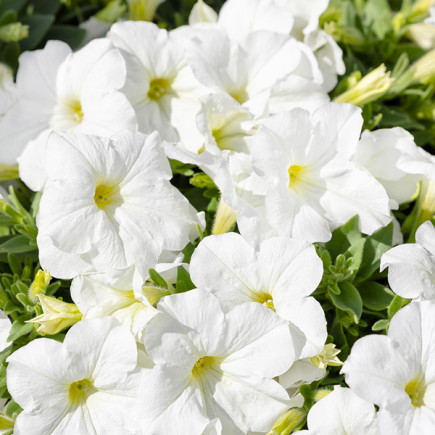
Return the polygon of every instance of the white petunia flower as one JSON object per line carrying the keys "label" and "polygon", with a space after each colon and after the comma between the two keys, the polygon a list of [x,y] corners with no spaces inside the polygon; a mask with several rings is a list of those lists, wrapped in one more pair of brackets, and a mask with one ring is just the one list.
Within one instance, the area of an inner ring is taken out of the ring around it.
{"label": "white petunia flower", "polygon": [[242,434],[248,431],[267,432],[279,416],[287,409],[288,396],[280,385],[271,379],[287,370],[294,358],[291,339],[287,325],[269,310],[259,304],[249,303],[241,304],[224,314],[216,298],[205,290],[194,290],[189,292],[166,297],[157,306],[163,313],[155,317],[148,326],[145,341],[146,350],[156,366],[142,377],[138,399],[138,413],[143,416],[143,433],[178,433],[202,434],[211,420],[219,419],[224,434]]}
{"label": "white petunia flower", "polygon": [[265,240],[256,252],[239,234],[229,233],[216,236],[209,236],[202,240],[192,256],[189,270],[193,283],[198,287],[212,292],[218,299],[225,311],[230,310],[237,305],[252,301],[262,304],[287,321],[292,335],[297,359],[316,355],[322,350],[327,337],[326,322],[321,305],[309,295],[317,288],[323,273],[322,263],[313,246],[307,242],[282,238],[276,238]]}
{"label": "white petunia flower", "polygon": [[108,38],[122,51],[127,65],[128,78],[123,90],[136,111],[139,132],[150,133],[156,130],[160,133],[163,139],[171,141],[181,141],[185,147],[196,152],[200,147],[200,139],[195,126],[195,116],[201,107],[197,99],[204,94],[204,88],[198,83],[185,59],[183,49],[173,34],[157,27],[154,23],[144,22],[125,22],[114,24],[108,34]]}
{"label": "white petunia flower", "polygon": [[262,120],[264,125],[252,138],[250,145],[252,156],[252,167],[268,186],[267,194],[261,204],[261,197],[257,197],[251,204],[250,215],[243,211],[237,216],[240,232],[255,239],[260,234],[276,234],[313,241],[325,241],[330,238],[331,230],[344,223],[354,215],[359,214],[361,231],[369,235],[391,221],[388,196],[382,185],[367,171],[359,168],[350,161],[357,145],[363,120],[359,109],[351,105],[329,103],[311,113],[297,109]]}
{"label": "white petunia flower", "polygon": [[17,101],[16,92],[16,86],[13,79],[13,74],[11,69],[7,64],[0,63],[0,121],[5,114],[10,110]]}
{"label": "white petunia flower", "polygon": [[435,342],[435,304],[428,301],[415,301],[400,310],[391,320],[387,336],[375,335],[366,336],[356,341],[349,356],[343,366],[342,372],[346,374],[346,382],[357,395],[379,407],[379,429],[381,434],[388,433],[414,435],[431,435],[435,427]]}
{"label": "white petunia flower", "polygon": [[1,159],[7,163],[15,163],[31,139],[35,141],[28,153],[21,158],[26,167],[21,170],[21,177],[33,190],[40,190],[43,186],[33,179],[33,172],[44,172],[46,136],[45,130],[49,129],[61,132],[76,132],[106,136],[123,129],[136,129],[136,124],[134,112],[125,96],[118,91],[124,84],[126,76],[125,65],[121,55],[108,40],[102,39],[93,41],[73,55],[67,44],[59,41],[49,41],[43,50],[23,53],[20,57],[20,65],[17,77],[17,88],[18,102],[7,114],[0,123],[0,139],[3,144]]}
{"label": "white petunia flower", "polygon": [[[126,269],[110,271],[105,273],[97,273],[82,275],[74,278],[71,285],[71,297],[85,318],[98,318],[106,316],[113,316],[130,329],[138,342],[143,342],[145,327],[158,312],[155,307],[161,298],[172,293],[170,288],[166,289],[158,286],[150,280],[143,280],[136,270],[134,265]],[[175,283],[180,258],[177,263],[167,264],[157,264],[155,268],[163,278]]]}
{"label": "white petunia flower", "polygon": [[[353,160],[366,168],[385,188],[390,198],[399,204],[409,201],[416,192],[418,183],[421,179],[422,175],[417,174],[415,165],[417,165],[420,152],[415,144],[413,136],[405,130],[399,127],[388,129],[382,129],[371,132],[367,130],[363,132],[360,142],[358,144]],[[401,168],[406,168],[408,163],[415,163],[412,174]]]}
{"label": "white petunia flower", "polygon": [[298,434],[315,435],[375,435],[379,433],[376,424],[376,412],[374,406],[370,403],[358,397],[352,390],[339,386],[335,386],[333,391],[323,398],[312,407],[308,413],[307,422],[309,430],[294,432]]}
{"label": "white petunia flower", "polygon": [[250,33],[261,30],[266,30],[280,33],[285,35],[289,35],[306,44],[315,56],[323,76],[323,88],[327,91],[331,91],[337,82],[337,75],[344,74],[345,70],[342,51],[332,37],[319,28],[319,17],[328,5],[328,0],[291,0],[229,0],[224,3],[216,23],[234,40],[240,42]]}
{"label": "white petunia flower", "polygon": [[218,15],[215,11],[202,0],[198,0],[194,5],[189,16],[188,21],[189,25],[193,25],[203,23],[216,23]]}
{"label": "white petunia flower", "polygon": [[416,243],[403,244],[392,248],[384,254],[381,259],[381,271],[388,266],[388,279],[390,286],[395,293],[404,298],[420,298],[435,301],[435,229],[431,222],[427,221],[418,228],[415,235]]}
{"label": "white petunia flower", "polygon": [[126,428],[127,423],[134,416],[129,412],[134,404],[139,375],[137,371],[137,353],[135,340],[128,330],[114,319],[107,318],[82,321],[72,327],[67,334],[63,343],[44,338],[37,339],[16,351],[8,358],[7,379],[8,390],[13,398],[24,410],[16,419],[14,433],[39,435],[52,434],[103,434],[130,433]]}
{"label": "white petunia flower", "polygon": [[12,344],[12,343],[7,341],[7,339],[10,333],[12,324],[8,316],[5,315],[1,309],[0,311],[0,352],[4,350]]}
{"label": "white petunia flower", "polygon": [[[322,77],[313,54],[305,45],[288,36],[268,31],[250,33],[239,43],[231,40],[223,30],[208,28],[183,28],[178,31],[186,45],[186,55],[196,77],[203,85],[217,92],[225,92],[257,116],[303,105],[317,106],[328,101],[328,97],[321,87]],[[303,90],[304,98],[300,97]]]}
{"label": "white petunia flower", "polygon": [[169,181],[172,176],[168,161],[161,148],[161,141],[157,133],[148,136],[125,131],[109,138],[80,135],[70,135],[60,136],[53,133],[47,146],[48,182],[41,199],[37,222],[39,231],[37,239],[41,263],[53,276],[67,278],[92,271],[101,272],[125,268],[135,263],[143,276],[149,268],[155,265],[158,257],[163,250],[180,251],[189,241],[189,231],[199,223],[194,209],[189,203]]}

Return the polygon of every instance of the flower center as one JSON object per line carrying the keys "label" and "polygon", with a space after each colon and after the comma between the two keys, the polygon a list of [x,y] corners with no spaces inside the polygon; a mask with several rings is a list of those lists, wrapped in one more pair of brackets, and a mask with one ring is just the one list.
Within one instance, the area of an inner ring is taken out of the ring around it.
{"label": "flower center", "polygon": [[150,99],[156,101],[166,94],[167,91],[170,86],[170,82],[166,79],[162,78],[157,78],[159,79],[155,79],[150,82],[150,87],[148,93],[149,100]]}
{"label": "flower center", "polygon": [[208,356],[204,356],[197,361],[196,362],[193,367],[192,372],[192,376],[196,378],[201,377],[204,373],[205,372],[211,368],[216,361],[216,358]]}
{"label": "flower center", "polygon": [[81,104],[79,100],[74,100],[68,103],[71,110],[71,115],[74,121],[80,124],[83,120],[84,115],[83,112]]}
{"label": "flower center", "polygon": [[256,295],[255,301],[265,306],[275,312],[276,310],[273,303],[273,299],[271,295],[269,293],[263,292]]}
{"label": "flower center", "polygon": [[248,95],[245,89],[237,89],[239,90],[230,91],[229,94],[232,97],[238,102],[241,104],[242,104],[248,100]]}
{"label": "flower center", "polygon": [[69,390],[69,399],[72,405],[76,406],[85,402],[88,397],[96,391],[96,390],[91,381],[87,379],[82,379],[71,384]]}
{"label": "flower center", "polygon": [[96,204],[98,208],[103,209],[113,202],[114,198],[113,197],[117,190],[115,187],[106,185],[98,185],[95,190],[94,198],[95,204]]}
{"label": "flower center", "polygon": [[426,386],[422,378],[418,377],[411,380],[405,387],[405,392],[407,393],[411,400],[412,405],[416,407],[420,407],[424,405],[424,397],[426,390]]}
{"label": "flower center", "polygon": [[304,172],[304,167],[303,167],[299,165],[293,165],[288,169],[289,179],[289,187],[292,188],[294,183],[300,181],[302,176]]}

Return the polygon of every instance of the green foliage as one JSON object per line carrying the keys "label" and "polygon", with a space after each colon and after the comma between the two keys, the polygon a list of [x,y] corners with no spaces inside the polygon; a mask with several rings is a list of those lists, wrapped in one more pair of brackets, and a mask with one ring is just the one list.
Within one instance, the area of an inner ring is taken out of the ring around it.
{"label": "green foliage", "polygon": [[329,330],[333,341],[342,351],[340,358],[344,356],[355,340],[361,336],[372,332],[372,325],[379,331],[386,329],[385,322],[378,322],[383,319],[388,323],[389,315],[387,311],[396,297],[386,284],[385,273],[379,271],[381,256],[393,246],[393,223],[388,225],[369,236],[361,234],[358,225],[358,218],[356,215],[343,225],[332,232],[331,240],[326,243],[317,243],[316,248],[325,268],[321,283],[314,294],[324,308],[328,320]]}

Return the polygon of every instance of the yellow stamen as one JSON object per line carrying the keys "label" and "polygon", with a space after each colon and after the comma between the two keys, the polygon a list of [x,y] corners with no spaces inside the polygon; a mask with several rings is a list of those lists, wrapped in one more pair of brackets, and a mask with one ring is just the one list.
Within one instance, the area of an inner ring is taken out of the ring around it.
{"label": "yellow stamen", "polygon": [[192,376],[196,378],[201,377],[202,374],[213,366],[214,363],[216,363],[216,358],[208,356],[205,356],[196,361],[192,370]]}
{"label": "yellow stamen", "polygon": [[255,301],[265,306],[275,312],[276,310],[273,303],[273,299],[271,295],[269,293],[263,292],[265,293],[260,293],[256,295]]}
{"label": "yellow stamen", "polygon": [[155,101],[158,100],[167,93],[169,86],[170,88],[170,83],[167,79],[161,78],[151,80],[149,89],[148,96],[150,99]]}
{"label": "yellow stamen", "polygon": [[420,407],[424,405],[424,397],[426,390],[426,386],[423,379],[418,377],[411,380],[405,387],[405,392],[407,393],[411,400],[412,405],[416,407]]}
{"label": "yellow stamen", "polygon": [[117,191],[114,187],[106,185],[98,185],[95,190],[94,198],[95,204],[96,204],[98,208],[103,209],[107,206],[113,202],[113,196]]}
{"label": "yellow stamen", "polygon": [[70,108],[72,112],[72,116],[74,120],[78,123],[82,123],[84,115],[81,104],[79,100],[74,100],[67,103]]}
{"label": "yellow stamen", "polygon": [[235,100],[241,104],[245,103],[249,98],[247,92],[243,89],[239,89],[234,91],[229,92],[229,95],[235,99]]}
{"label": "yellow stamen", "polygon": [[291,189],[293,186],[293,184],[300,180],[302,175],[304,171],[304,167],[299,165],[293,165],[288,169],[289,179],[290,179],[289,186]]}
{"label": "yellow stamen", "polygon": [[85,402],[88,397],[96,391],[96,390],[91,381],[87,379],[83,379],[75,382],[70,385],[69,392],[69,398],[71,405],[76,406],[81,404]]}

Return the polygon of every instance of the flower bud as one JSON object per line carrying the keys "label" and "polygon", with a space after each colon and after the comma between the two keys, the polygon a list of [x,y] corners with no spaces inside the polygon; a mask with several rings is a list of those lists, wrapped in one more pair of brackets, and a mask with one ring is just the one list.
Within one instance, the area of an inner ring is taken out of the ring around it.
{"label": "flower bud", "polygon": [[129,19],[137,21],[152,21],[156,8],[165,0],[127,0],[129,7]]}
{"label": "flower bud", "polygon": [[414,82],[421,83],[427,83],[435,78],[435,48],[427,53],[415,62],[411,67],[413,74],[413,78]]}
{"label": "flower bud", "polygon": [[277,421],[267,435],[288,435],[292,433],[294,429],[295,429],[302,424],[306,416],[300,409],[296,408],[292,408],[282,415]]}
{"label": "flower bud", "polygon": [[380,66],[366,75],[352,88],[335,98],[333,102],[340,103],[350,103],[358,106],[362,106],[366,104],[377,100],[381,97],[386,94],[391,87],[394,81],[390,76],[391,73],[386,71],[385,65],[381,64]]}
{"label": "flower bud", "polygon": [[0,26],[0,40],[4,42],[17,42],[25,38],[29,35],[29,25],[24,25],[19,22],[14,22],[16,23],[12,23]]}
{"label": "flower bud", "polygon": [[38,297],[43,310],[43,314],[27,321],[31,323],[39,323],[40,325],[37,330],[42,335],[48,334],[53,335],[74,324],[81,320],[83,316],[75,304],[67,303],[55,298],[46,296],[39,294]]}
{"label": "flower bud", "polygon": [[219,202],[218,209],[217,209],[213,226],[212,233],[214,235],[223,234],[230,230],[232,226],[236,223],[236,212],[225,203],[221,198]]}
{"label": "flower bud", "polygon": [[44,294],[51,280],[51,276],[49,272],[45,270],[39,270],[36,275],[33,282],[30,287],[28,296],[31,301],[35,303],[37,299],[37,295]]}

